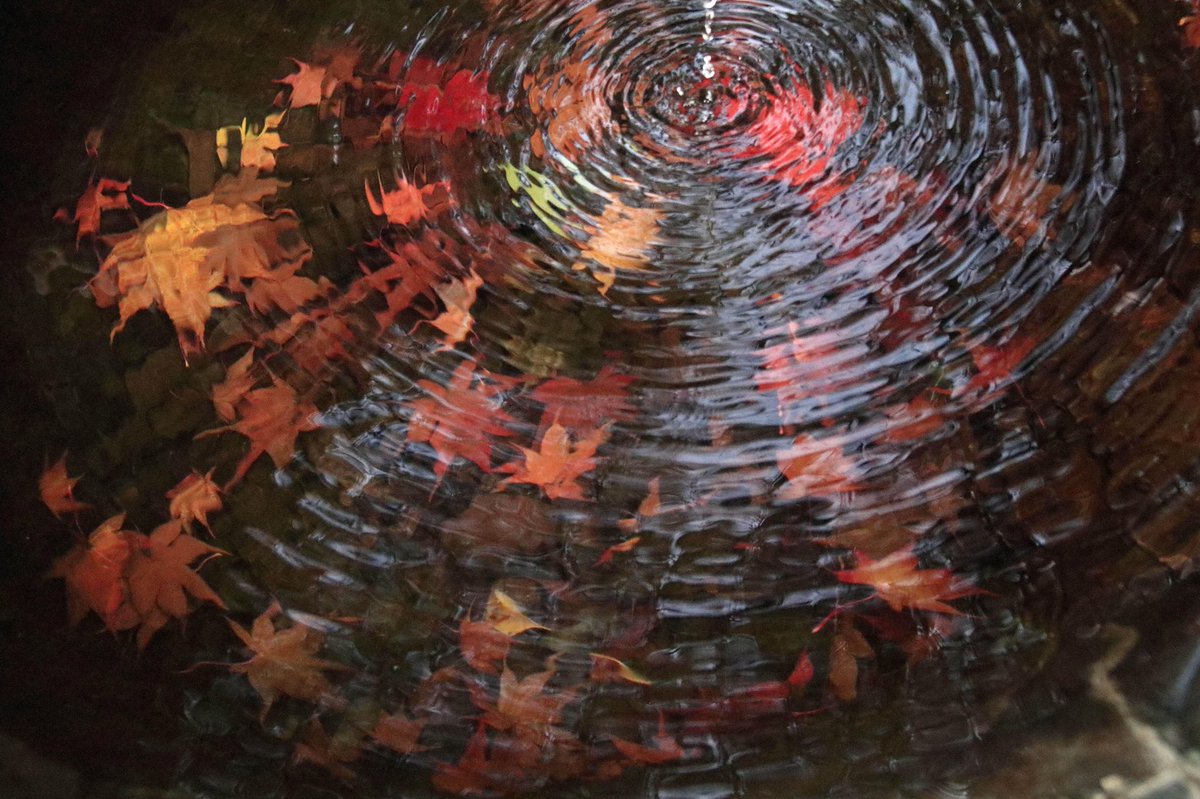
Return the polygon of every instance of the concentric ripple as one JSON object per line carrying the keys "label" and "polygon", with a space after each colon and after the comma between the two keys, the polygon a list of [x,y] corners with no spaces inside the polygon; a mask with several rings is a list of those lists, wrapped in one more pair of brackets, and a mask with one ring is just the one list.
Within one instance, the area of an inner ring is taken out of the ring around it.
{"label": "concentric ripple", "polygon": [[[1046,662],[1063,619],[1106,592],[1096,584],[1193,568],[1200,425],[1188,401],[1198,386],[1195,182],[1172,165],[1195,153],[1194,96],[1158,84],[1176,64],[1174,38],[1109,2],[1007,3],[978,0],[736,0],[494,3],[429,15],[395,46],[395,86],[438,86],[441,118],[409,87],[385,158],[397,181],[439,188],[439,211],[411,224],[392,224],[353,251],[369,275],[398,265],[447,277],[410,306],[356,308],[385,331],[351,347],[354,363],[329,384],[320,437],[263,492],[281,498],[268,513],[246,512],[247,585],[323,622],[357,670],[354,687],[430,717],[426,743],[409,761],[443,776],[481,739],[522,766],[483,778],[488,791],[584,795],[588,779],[618,778],[612,740],[679,741],[681,756],[641,755],[653,774],[621,776],[643,796],[893,796],[969,772],[964,752],[1001,719],[1013,696]],[[561,700],[535,758],[479,704],[497,681],[553,669]],[[498,590],[532,619],[491,673],[465,651],[463,631],[495,610]],[[596,655],[630,663],[646,680],[594,680]],[[901,566],[907,556],[942,593],[920,597]],[[816,680],[793,695],[786,676],[810,655]],[[870,584],[861,575],[881,561],[901,570]],[[576,470],[552,472],[552,448]]]}

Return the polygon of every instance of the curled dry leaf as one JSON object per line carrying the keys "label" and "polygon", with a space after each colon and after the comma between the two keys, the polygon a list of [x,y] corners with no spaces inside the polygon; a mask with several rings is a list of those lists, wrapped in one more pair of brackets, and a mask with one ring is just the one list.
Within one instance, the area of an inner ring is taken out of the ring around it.
{"label": "curled dry leaf", "polygon": [[617,659],[600,653],[591,653],[592,665],[589,678],[591,682],[598,684],[609,683],[628,683],[646,686],[653,684],[651,680]]}
{"label": "curled dry leaf", "polygon": [[67,454],[65,453],[54,465],[46,469],[39,478],[38,484],[41,501],[58,519],[64,514],[75,513],[93,507],[89,504],[77,501],[73,497],[74,486],[80,481],[80,477],[69,477],[67,471]]}

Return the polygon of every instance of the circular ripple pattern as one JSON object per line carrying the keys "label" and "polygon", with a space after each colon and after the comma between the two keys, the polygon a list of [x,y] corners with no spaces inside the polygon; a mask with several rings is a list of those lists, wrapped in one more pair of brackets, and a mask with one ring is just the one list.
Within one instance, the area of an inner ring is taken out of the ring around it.
{"label": "circular ripple pattern", "polygon": [[[359,625],[321,622],[362,668],[356,681],[430,721],[417,762],[451,791],[575,791],[585,761],[617,740],[642,742],[652,776],[620,776],[647,796],[769,795],[780,784],[798,796],[895,795],[967,768],[956,755],[999,718],[1008,698],[1042,666],[1071,598],[1097,596],[1086,574],[1121,579],[1191,564],[1192,474],[1200,460],[1195,413],[1161,397],[1195,396],[1194,195],[1171,164],[1195,154],[1187,108],[1171,108],[1147,65],[1166,58],[1115,4],[946,2],[554,2],[492,3],[482,24],[452,13],[434,15],[411,40],[396,83],[441,69],[447,111],[453,81],[482,84],[487,123],[421,136],[414,104],[397,114],[390,156],[401,173],[448,187],[450,212],[384,232],[363,258],[437,264],[468,295],[437,294],[448,313],[458,302],[475,320],[468,335],[441,337],[427,323],[399,324],[354,354],[366,392],[343,393],[320,417],[327,435],[281,477],[299,505],[289,531],[248,526],[258,581],[304,618],[357,616]],[[534,744],[479,698],[544,669],[553,673]],[[466,642],[471,625],[493,622],[500,590],[538,625],[509,639],[503,669]],[[597,678],[597,654],[631,663],[651,684]],[[463,766],[484,740],[496,771]],[[624,768],[601,756],[590,776],[617,779]],[[811,657],[813,682],[784,681],[802,659]],[[557,447],[575,471],[535,465]],[[329,590],[325,598],[289,581],[299,571]],[[869,564],[883,560],[899,570],[867,580]],[[1097,566],[1092,552],[1126,553]]]}

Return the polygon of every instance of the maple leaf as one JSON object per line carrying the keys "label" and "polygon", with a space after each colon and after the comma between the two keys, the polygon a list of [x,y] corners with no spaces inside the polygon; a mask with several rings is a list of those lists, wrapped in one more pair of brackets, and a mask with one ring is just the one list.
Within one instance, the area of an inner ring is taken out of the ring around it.
{"label": "maple leaf", "polygon": [[1073,195],[1059,201],[1064,187],[1048,181],[1041,173],[1037,165],[1038,155],[1033,153],[1023,157],[1014,164],[1008,165],[1001,183],[995,194],[988,199],[986,210],[997,229],[1017,246],[1023,248],[1030,239],[1043,235],[1050,239],[1055,238],[1055,232],[1050,226],[1052,212],[1061,202],[1062,210],[1069,209],[1075,200]]}
{"label": "maple leaf", "polygon": [[485,472],[490,472],[492,437],[510,436],[514,433],[504,425],[514,422],[513,418],[500,409],[496,398],[503,388],[494,380],[481,379],[472,362],[464,360],[453,373],[447,385],[441,386],[428,379],[419,380],[417,385],[426,395],[412,403],[408,429],[409,442],[427,443],[434,449],[437,459],[433,469],[439,483],[454,460],[461,457],[473,463]]}
{"label": "maple leaf", "polygon": [[80,542],[71,550],[54,561],[48,573],[50,577],[62,578],[66,581],[69,620],[73,627],[90,611],[100,616],[108,629],[114,632],[134,627],[141,621],[128,603],[129,591],[125,578],[125,570],[132,553],[131,533],[121,529],[125,519],[125,514],[118,514],[101,523],[90,535],[86,542]]}
{"label": "maple leaf", "polygon": [[478,671],[485,673],[498,673],[498,665],[506,658],[513,637],[533,629],[542,630],[548,629],[530,619],[510,596],[498,589],[493,589],[488,601],[484,619],[480,621],[472,621],[466,616],[459,626],[460,649],[466,661]]}
{"label": "maple leaf", "polygon": [[431,137],[447,142],[455,133],[486,130],[492,132],[499,131],[498,112],[501,102],[500,98],[488,92],[489,73],[485,72],[473,73],[465,68],[455,72],[444,85],[421,84],[410,80],[399,87],[398,103],[405,110],[400,128],[405,134]]}
{"label": "maple leaf", "polygon": [[815,673],[814,666],[806,650],[797,659],[795,666],[785,681],[792,692],[799,694],[811,681]]}
{"label": "maple leaf", "polygon": [[131,181],[119,181],[107,178],[100,178],[91,182],[77,202],[73,219],[77,227],[76,244],[77,248],[84,237],[94,237],[99,231],[103,212],[111,210],[130,210],[127,192]]}
{"label": "maple leaf", "polygon": [[857,474],[859,470],[857,462],[845,456],[840,441],[836,439],[816,439],[806,434],[801,434],[792,442],[791,446],[777,454],[777,465],[788,482],[775,493],[776,498],[784,500],[800,499],[806,497],[836,497],[858,490]]}
{"label": "maple leaf", "polygon": [[200,557],[227,554],[184,533],[182,521],[174,519],[156,528],[149,537],[132,534],[133,554],[129,561],[127,574],[130,602],[141,620],[137,638],[139,649],[144,649],[154,634],[172,618],[183,619],[189,614],[187,594],[200,601],[210,602],[223,609],[224,603],[188,565]]}
{"label": "maple leaf", "polygon": [[648,765],[656,765],[682,759],[688,754],[673,736],[667,734],[664,715],[659,711],[658,731],[653,740],[654,745],[650,747],[635,743],[613,736],[609,736],[614,747],[633,763]]}
{"label": "maple leaf", "polygon": [[259,276],[246,292],[247,303],[255,313],[265,314],[276,308],[288,314],[294,314],[303,306],[311,302],[330,290],[332,286],[323,277],[320,283],[296,274],[301,265],[295,263],[283,265]]}
{"label": "maple leaf", "polygon": [[831,644],[829,659],[829,682],[834,695],[843,702],[853,701],[857,695],[857,684],[859,671],[858,660],[862,658],[872,658],[875,651],[850,621],[837,625]]}
{"label": "maple leaf", "polygon": [[579,437],[572,443],[571,436],[563,426],[555,422],[543,434],[539,451],[520,447],[524,455],[524,462],[506,464],[499,469],[510,474],[500,485],[521,484],[531,484],[541,487],[549,499],[584,499],[583,488],[576,482],[578,478],[595,468],[595,452],[608,436],[608,426],[601,427]]}
{"label": "maple leaf", "polygon": [[603,89],[603,77],[590,62],[570,62],[546,75],[526,76],[524,83],[529,108],[541,124],[530,139],[531,151],[534,156],[543,160],[546,156],[546,139],[572,163],[579,163],[598,142],[608,140],[617,129]]}
{"label": "maple leaf", "polygon": [[237,467],[234,475],[226,485],[226,489],[240,481],[253,463],[263,454],[268,454],[277,468],[283,468],[294,454],[296,439],[300,433],[317,429],[319,425],[312,419],[318,409],[308,402],[301,403],[294,389],[277,377],[273,377],[273,386],[249,391],[238,405],[240,418],[237,422],[221,428],[203,432],[197,437],[203,437],[229,431],[237,432],[250,440],[250,450]]}
{"label": "maple leaf", "polygon": [[[294,228],[284,214],[268,215],[260,206],[245,203],[229,206],[208,196],[191,201],[183,208],[165,210],[143,221],[135,233],[116,244],[89,285],[99,306],[119,305],[120,320],[111,333],[115,336],[132,316],[154,306],[162,307],[175,326],[183,356],[203,350],[204,330],[212,309],[231,306],[235,302],[215,290],[227,284],[238,291],[242,278],[265,274],[271,260],[289,258],[293,252],[279,248],[277,239]],[[307,245],[301,246],[299,257],[306,258]]]}
{"label": "maple leaf", "polygon": [[661,212],[653,208],[638,208],[626,205],[615,198],[608,203],[600,219],[588,229],[590,236],[581,247],[579,258],[571,267],[576,271],[590,270],[592,275],[600,284],[600,293],[605,296],[614,283],[618,272],[622,270],[640,270],[645,267],[649,251],[659,230]]}
{"label": "maple leaf", "polygon": [[550,423],[555,421],[567,428],[577,430],[591,429],[612,422],[632,419],[636,414],[636,409],[628,396],[627,387],[635,381],[634,377],[618,373],[609,366],[605,366],[590,381],[581,381],[564,377],[556,377],[542,383],[529,394],[530,398],[545,405],[539,426],[539,433],[543,433]]}
{"label": "maple leaf", "polygon": [[431,247],[420,246],[428,240],[422,238],[421,243],[407,242],[397,251],[380,245],[379,249],[390,259],[391,263],[377,270],[370,271],[363,267],[366,274],[350,289],[349,294],[366,293],[371,290],[380,292],[384,297],[387,306],[385,311],[375,313],[375,318],[380,330],[387,329],[404,310],[408,309],[414,300],[422,296],[431,299],[435,298],[434,285],[446,278],[445,254],[437,250],[436,239],[429,239]]}
{"label": "maple leaf", "polygon": [[794,322],[787,322],[787,338],[782,342],[757,350],[763,365],[755,371],[753,378],[759,392],[775,392],[781,423],[788,424],[798,422],[807,402],[811,403],[830,391],[829,381],[834,375],[832,364],[836,362],[837,348],[828,336],[805,336],[800,333],[801,326]]}
{"label": "maple leaf", "polygon": [[910,545],[876,561],[864,553],[856,550],[857,568],[833,572],[835,576],[842,583],[868,585],[874,588],[876,595],[895,611],[905,609],[926,611],[958,616],[961,612],[945,601],[986,592],[973,586],[947,569],[919,569],[917,558]]}
{"label": "maple leaf", "polygon": [[472,270],[466,279],[453,281],[435,286],[434,290],[445,306],[447,310],[428,323],[447,334],[442,346],[451,347],[462,342],[473,327],[474,321],[470,311],[476,299],[477,291],[484,281]]}
{"label": "maple leaf", "polygon": [[229,367],[222,382],[214,385],[211,390],[211,398],[218,416],[226,421],[233,421],[238,417],[235,407],[254,386],[258,376],[251,372],[254,361],[254,350],[251,349]]}
{"label": "maple leaf", "polygon": [[422,186],[412,184],[402,178],[397,178],[397,188],[386,190],[380,185],[380,197],[376,197],[369,184],[364,178],[364,188],[370,210],[374,215],[386,217],[389,224],[406,226],[426,218],[432,213],[445,207],[451,202],[449,193],[450,187],[444,180]]}
{"label": "maple leaf", "polygon": [[337,86],[337,80],[330,76],[326,67],[314,65],[290,58],[297,68],[296,72],[274,82],[292,87],[288,103],[288,108],[296,108],[319,105],[322,100],[332,95]]}
{"label": "maple leaf", "polygon": [[67,471],[67,455],[65,451],[57,463],[44,471],[38,481],[40,499],[58,519],[64,514],[75,513],[93,507],[89,504],[77,501],[73,497],[74,486],[80,481],[80,477],[69,478]]}
{"label": "maple leaf", "polygon": [[276,602],[255,619],[250,632],[229,619],[228,624],[241,641],[254,653],[252,659],[231,666],[232,672],[246,675],[252,687],[258,692],[264,703],[259,720],[264,721],[271,707],[280,696],[288,696],[313,703],[328,702],[333,698],[332,687],[322,671],[344,669],[338,664],[315,657],[323,644],[324,636],[318,631],[301,624],[294,624],[289,628],[276,630],[273,620],[282,610]]}
{"label": "maple leaf", "polygon": [[288,146],[282,142],[278,129],[286,112],[280,112],[266,115],[261,128],[250,126],[248,119],[244,119],[238,129],[241,137],[240,165],[244,168],[254,169],[261,173],[272,171],[276,165],[276,151]]}
{"label": "maple leaf", "polygon": [[484,712],[483,721],[488,726],[501,731],[512,731],[521,736],[529,734],[540,735],[548,728],[558,723],[561,719],[564,708],[576,698],[573,690],[551,691],[547,689],[548,682],[557,673],[552,657],[547,669],[519,679],[507,666],[501,672],[499,696],[494,707],[473,691],[473,699]]}
{"label": "maple leaf", "polygon": [[370,734],[378,743],[400,754],[409,754],[426,750],[428,748],[419,744],[420,736],[426,724],[424,720],[413,720],[400,713],[380,716]]}
{"label": "maple leaf", "polygon": [[207,517],[208,513],[221,510],[220,488],[211,480],[213,469],[203,476],[198,472],[193,472],[167,493],[166,497],[170,501],[169,510],[171,516],[181,522],[186,530],[190,533],[192,520],[198,521],[212,533]]}
{"label": "maple leaf", "polygon": [[797,187],[805,187],[822,201],[827,201],[840,190],[840,183],[825,176],[838,149],[863,125],[862,102],[852,94],[837,89],[828,82],[824,88],[824,95],[819,105],[811,88],[801,83],[789,89],[780,90],[765,109],[746,130],[751,145],[733,154],[735,158],[760,160],[755,168],[767,172],[770,178]]}

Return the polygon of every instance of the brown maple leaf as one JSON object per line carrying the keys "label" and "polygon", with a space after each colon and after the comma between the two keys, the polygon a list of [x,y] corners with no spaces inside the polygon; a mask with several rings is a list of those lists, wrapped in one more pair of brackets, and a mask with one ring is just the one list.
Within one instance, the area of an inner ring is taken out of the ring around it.
{"label": "brown maple leaf", "polygon": [[223,601],[189,565],[200,557],[227,554],[184,533],[182,521],[174,519],[156,528],[149,537],[131,533],[131,541],[134,545],[127,572],[130,602],[141,620],[137,638],[139,649],[144,649],[154,634],[172,618],[184,619],[190,611],[187,596],[225,608]]}
{"label": "brown maple leaf", "polygon": [[289,628],[276,630],[273,620],[282,610],[276,602],[255,620],[249,632],[230,619],[228,624],[241,641],[254,653],[252,659],[231,666],[231,671],[246,675],[253,688],[259,693],[264,703],[259,720],[264,721],[271,707],[280,696],[288,696],[310,702],[339,704],[331,685],[322,672],[328,670],[339,670],[345,668],[338,664],[315,657],[323,644],[324,634],[302,624],[294,624]]}
{"label": "brown maple leaf", "polygon": [[604,366],[592,380],[582,381],[565,377],[556,377],[543,382],[529,394],[530,398],[545,405],[539,425],[539,436],[554,421],[569,429],[580,430],[590,429],[613,422],[631,419],[636,415],[636,409],[628,395],[628,387],[635,381],[634,377],[618,373],[609,366]]}
{"label": "brown maple leaf", "polygon": [[487,795],[492,792],[494,767],[490,764],[487,757],[488,738],[485,724],[480,723],[475,733],[469,741],[457,764],[438,763],[436,772],[432,778],[433,785],[440,791],[456,796]]}
{"label": "brown maple leaf", "polygon": [[829,658],[829,684],[835,696],[844,703],[856,699],[859,670],[858,659],[874,657],[874,650],[862,635],[854,626],[852,621],[848,620],[837,625],[832,639]]}
{"label": "brown maple leaf", "polygon": [[199,521],[212,534],[207,517],[208,513],[220,511],[222,507],[219,487],[211,479],[214,470],[210,470],[207,474],[203,475],[195,471],[184,479],[165,495],[170,502],[169,511],[172,518],[179,520],[190,534],[192,521]]}
{"label": "brown maple leaf", "polygon": [[77,501],[73,496],[74,486],[80,481],[80,477],[69,477],[67,471],[67,455],[65,451],[57,463],[44,470],[38,481],[40,499],[58,519],[64,514],[75,513],[93,507],[89,504]]}
{"label": "brown maple leaf", "polygon": [[277,468],[283,468],[294,455],[296,439],[300,433],[317,429],[318,425],[313,419],[318,410],[311,403],[301,402],[293,387],[273,376],[273,386],[249,391],[236,408],[240,417],[234,424],[201,433],[198,438],[229,431],[236,432],[250,440],[250,450],[237,467],[234,475],[226,485],[225,490],[240,481],[253,463],[263,454],[269,455]]}
{"label": "brown maple leaf", "polygon": [[513,475],[501,482],[502,487],[512,484],[530,484],[540,486],[548,499],[584,499],[583,487],[577,483],[578,478],[596,468],[594,456],[599,446],[608,439],[608,426],[601,427],[579,437],[573,442],[566,428],[556,422],[549,427],[542,436],[539,451],[520,447],[524,455],[524,462],[506,464],[498,470]]}
{"label": "brown maple leaf", "polygon": [[380,716],[370,734],[372,738],[382,745],[400,754],[409,754],[425,750],[429,748],[419,744],[419,739],[426,724],[426,720],[414,720],[401,713]]}
{"label": "brown maple leaf", "polygon": [[547,686],[557,671],[552,657],[546,670],[519,679],[507,666],[502,670],[498,697],[494,706],[477,691],[473,691],[473,699],[484,713],[483,722],[492,728],[502,731],[509,731],[521,737],[531,734],[539,736],[561,720],[564,708],[576,699],[574,690],[549,690]]}
{"label": "brown maple leaf", "polygon": [[427,443],[433,448],[437,459],[433,469],[439,484],[454,459],[461,457],[473,463],[485,472],[490,472],[492,437],[512,436],[512,431],[506,426],[515,420],[500,408],[497,398],[503,385],[477,372],[472,361],[462,361],[444,387],[426,378],[416,384],[426,395],[410,404],[408,435],[409,442]]}
{"label": "brown maple leaf", "polygon": [[857,567],[853,569],[833,572],[836,578],[843,583],[867,585],[894,611],[905,609],[957,615],[961,612],[945,601],[985,593],[946,569],[920,569],[911,545],[875,561],[864,553],[856,550]]}
{"label": "brown maple leaf", "polygon": [[588,679],[594,684],[615,683],[627,683],[646,686],[653,685],[652,681],[623,662],[610,656],[598,653],[591,653],[592,664]]}
{"label": "brown maple leaf", "polygon": [[71,550],[54,561],[48,573],[50,577],[62,578],[66,582],[69,620],[72,626],[82,620],[90,610],[99,616],[110,631],[129,629],[140,624],[140,619],[128,601],[129,591],[125,577],[126,567],[133,550],[130,533],[121,529],[125,519],[125,514],[118,514],[101,523],[90,535],[86,542],[80,542]]}

